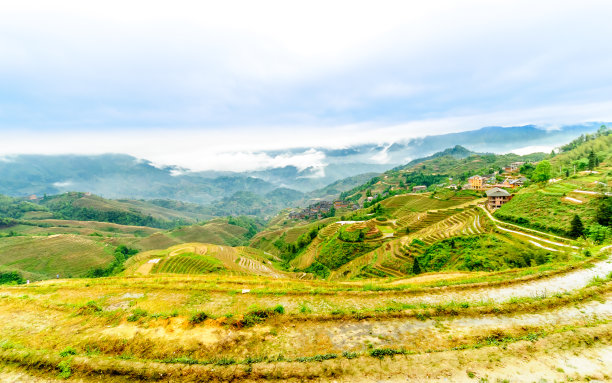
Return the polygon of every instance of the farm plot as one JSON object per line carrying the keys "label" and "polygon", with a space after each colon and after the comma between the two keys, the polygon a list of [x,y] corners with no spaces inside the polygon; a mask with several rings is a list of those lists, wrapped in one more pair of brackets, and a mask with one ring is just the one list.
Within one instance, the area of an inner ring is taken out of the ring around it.
{"label": "farm plot", "polygon": [[224,269],[222,263],[217,259],[211,256],[199,255],[191,253],[186,253],[175,256],[170,256],[154,265],[151,271],[152,274],[161,274],[165,273],[180,274],[204,274],[214,272],[218,272]]}

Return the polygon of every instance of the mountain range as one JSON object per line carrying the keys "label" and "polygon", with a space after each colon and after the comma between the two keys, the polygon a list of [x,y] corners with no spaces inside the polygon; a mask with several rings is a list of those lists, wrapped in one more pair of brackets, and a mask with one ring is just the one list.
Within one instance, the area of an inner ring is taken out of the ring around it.
{"label": "mountain range", "polygon": [[[373,175],[433,154],[441,149],[460,145],[468,149],[455,155],[468,155],[470,151],[493,153],[501,153],[528,147],[550,147],[557,146],[580,134],[594,131],[602,124],[596,123],[562,126],[555,129],[546,129],[532,125],[513,127],[489,127],[464,132],[430,136],[383,144],[363,144],[340,149],[318,148],[299,148],[265,152],[271,156],[294,156],[310,151],[319,152],[323,160],[304,168],[288,166],[244,172],[209,171],[195,172],[174,166],[162,166],[125,154],[79,155],[19,155],[0,157],[0,194],[15,196],[57,194],[69,191],[89,192],[108,198],[157,199],[170,199],[201,204],[226,203],[237,193],[250,193],[264,200],[272,194],[283,196],[283,200],[296,201],[303,198],[309,199],[329,197],[360,184]],[[327,186],[343,179],[331,193]],[[354,179],[348,178],[368,173]]]}

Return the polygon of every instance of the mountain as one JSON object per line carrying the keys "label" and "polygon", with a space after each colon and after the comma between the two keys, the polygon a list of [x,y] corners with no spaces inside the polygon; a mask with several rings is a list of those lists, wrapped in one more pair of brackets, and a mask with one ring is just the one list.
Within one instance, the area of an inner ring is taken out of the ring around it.
{"label": "mountain", "polygon": [[[296,148],[261,152],[272,158],[288,159],[308,153],[317,153],[317,162],[303,168],[292,165],[242,172],[214,171],[195,172],[174,166],[157,166],[149,161],[122,154],[84,155],[24,155],[0,156],[0,194],[16,196],[55,194],[71,191],[89,192],[107,198],[120,199],[169,199],[200,204],[207,204],[229,198],[237,192],[249,192],[261,197],[278,188],[289,188],[305,193],[324,188],[334,182],[367,173],[380,173],[419,158],[425,158],[445,147],[454,148],[443,156],[461,157],[473,152],[500,153],[532,146],[557,146],[580,134],[594,131],[600,126],[599,122],[577,125],[562,126],[555,129],[545,129],[532,125],[513,127],[488,127],[471,131],[431,136],[385,143],[356,145],[339,149],[321,148]],[[349,180],[336,186],[337,191],[342,192],[340,185],[352,186]],[[384,137],[376,137],[377,141],[384,142]],[[326,193],[326,198],[338,193]]]}
{"label": "mountain", "polygon": [[274,216],[281,210],[285,208],[296,204],[304,198],[304,194],[295,190],[284,188],[278,188],[262,196],[248,191],[239,191],[230,196],[215,202],[204,208],[211,216],[226,216],[230,215],[234,216],[245,215],[249,216],[268,217]]}
{"label": "mountain", "polygon": [[211,202],[240,191],[248,191],[258,193],[265,193],[276,188],[274,185],[260,179],[240,174],[222,175],[212,178],[207,178],[189,173],[185,174],[175,167],[155,167],[151,162],[120,154],[107,154],[90,156],[76,155],[21,155],[4,158],[0,163],[0,194],[15,196],[57,194],[69,191],[90,192],[107,198],[158,199],[172,199],[203,204]]}

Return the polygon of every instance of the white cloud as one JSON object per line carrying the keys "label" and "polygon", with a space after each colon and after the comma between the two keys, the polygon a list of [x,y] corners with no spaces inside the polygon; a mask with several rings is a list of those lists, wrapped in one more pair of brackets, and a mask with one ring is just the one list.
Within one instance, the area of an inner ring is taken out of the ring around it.
{"label": "white cloud", "polygon": [[[163,166],[170,164],[193,170],[248,170],[290,165],[325,169],[325,155],[315,150],[297,154],[269,155],[264,150],[320,147],[339,148],[362,143],[386,144],[403,139],[475,129],[485,126],[537,124],[551,130],[560,125],[590,121],[611,121],[612,52],[609,48],[611,2],[528,1],[494,2],[484,0],[411,2],[403,1],[315,1],[300,3],[277,0],[206,2],[186,0],[177,3],[137,0],[128,2],[113,0],[93,4],[77,0],[1,2],[0,7],[0,132],[0,154],[37,153],[127,153]],[[386,162],[384,150],[372,160]]]}
{"label": "white cloud", "polygon": [[55,182],[54,181],[53,186],[59,188],[64,188],[69,187],[73,185],[73,182],[71,181],[64,181],[60,182]]}
{"label": "white cloud", "polygon": [[[158,166],[172,165],[191,170],[227,170],[236,171],[253,170],[292,165],[301,170],[310,167],[325,168],[325,153],[315,149],[307,149],[301,152],[272,155],[264,152],[294,148],[344,148],[348,146],[367,143],[386,145],[400,140],[454,132],[473,130],[492,125],[513,126],[533,123],[545,126],[556,126],[563,122],[567,124],[591,121],[612,121],[612,102],[580,105],[555,106],[539,108],[503,111],[483,114],[410,121],[402,124],[389,125],[377,122],[324,126],[249,127],[211,130],[193,129],[167,129],[96,131],[55,131],[39,132],[24,130],[16,130],[5,133],[0,145],[0,156],[6,157],[15,154],[83,154],[124,153],[149,160]],[[371,158],[374,162],[385,163],[386,149]]]}
{"label": "white cloud", "polygon": [[391,145],[387,145],[380,151],[374,155],[370,157],[370,159],[377,163],[381,164],[385,164],[389,162],[389,159],[388,150]]}
{"label": "white cloud", "polygon": [[527,146],[511,150],[510,152],[513,153],[520,155],[525,155],[538,152],[550,153],[555,147],[556,146],[546,145],[535,145],[531,146]]}

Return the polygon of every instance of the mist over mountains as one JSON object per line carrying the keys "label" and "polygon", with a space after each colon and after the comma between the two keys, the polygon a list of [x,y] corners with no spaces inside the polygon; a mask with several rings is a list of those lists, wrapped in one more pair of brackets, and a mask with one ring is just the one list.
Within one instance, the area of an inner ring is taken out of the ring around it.
{"label": "mist over mountains", "polygon": [[[171,199],[202,204],[207,204],[229,198],[236,193],[247,192],[263,197],[279,188],[292,189],[300,193],[292,193],[292,199],[297,199],[301,193],[311,193],[311,197],[319,196],[315,191],[339,180],[365,173],[378,173],[460,144],[473,152],[501,153],[525,148],[550,149],[566,142],[578,135],[596,130],[602,123],[587,123],[559,127],[555,129],[545,129],[530,125],[515,127],[487,127],[478,130],[424,137],[384,144],[368,144],[352,146],[340,149],[316,148],[298,148],[265,152],[269,157],[301,155],[306,152],[317,153],[317,160],[307,167],[286,166],[243,172],[214,171],[196,172],[174,166],[157,166],[149,161],[124,154],[82,155],[20,155],[0,157],[0,194],[16,196],[55,194],[71,191],[89,192],[108,198]],[[358,177],[352,182],[347,182],[342,186],[348,189],[363,180]],[[322,191],[321,196],[330,194]]]}

